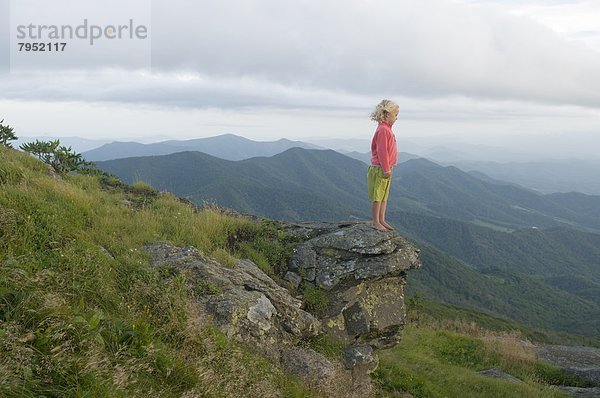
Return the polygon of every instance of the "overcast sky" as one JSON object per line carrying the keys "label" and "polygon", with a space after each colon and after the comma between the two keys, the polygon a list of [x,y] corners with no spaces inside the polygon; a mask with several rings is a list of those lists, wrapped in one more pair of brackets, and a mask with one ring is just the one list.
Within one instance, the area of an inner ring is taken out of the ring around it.
{"label": "overcast sky", "polygon": [[[11,54],[11,72],[0,74],[0,118],[14,126],[19,136],[48,135],[123,139],[194,138],[211,136],[229,132],[260,140],[330,137],[370,138],[375,127],[368,117],[373,106],[384,97],[400,103],[400,117],[394,129],[398,137],[451,136],[475,142],[502,135],[515,139],[520,134],[600,134],[600,1],[412,0],[226,0],[212,1],[172,0],[103,2],[22,0],[0,0],[0,20],[11,27],[0,41],[0,55]],[[85,18],[102,26],[131,20],[148,26],[148,39],[102,41],[91,48],[81,40],[70,45],[64,53],[26,55],[15,53],[17,25],[27,22],[40,25],[79,23]]]}

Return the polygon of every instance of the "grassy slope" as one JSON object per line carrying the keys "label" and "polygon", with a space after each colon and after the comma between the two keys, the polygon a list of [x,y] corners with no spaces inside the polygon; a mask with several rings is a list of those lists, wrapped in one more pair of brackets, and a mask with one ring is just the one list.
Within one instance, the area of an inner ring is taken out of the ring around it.
{"label": "grassy slope", "polygon": [[[437,330],[424,327],[416,327],[408,326],[405,331],[403,340],[395,347],[389,350],[379,352],[381,363],[374,377],[390,397],[401,391],[408,391],[415,397],[435,398],[439,397],[474,398],[485,397],[544,398],[565,396],[549,386],[548,382],[575,384],[567,375],[535,360],[524,348],[514,345],[511,339],[487,340],[444,330]],[[524,381],[522,384],[479,376],[475,372],[496,367]]]}
{"label": "grassy slope", "polygon": [[[401,342],[390,350],[379,350],[380,365],[373,376],[382,391],[381,396],[403,397],[405,391],[416,397],[430,398],[497,397],[534,398],[559,397],[566,396],[549,385],[561,385],[583,387],[594,386],[591,381],[573,375],[536,360],[531,341],[565,344],[570,343],[581,344],[585,342],[573,336],[545,334],[513,321],[506,320],[475,311],[441,304],[413,296],[407,300],[408,324],[405,328]],[[480,376],[475,372],[496,368],[520,379],[525,383],[516,384],[508,381]]]}
{"label": "grassy slope", "polygon": [[232,258],[225,250],[229,236],[249,223],[210,210],[197,212],[171,195],[157,195],[142,185],[136,190],[126,192],[121,189],[101,190],[100,178],[80,175],[68,176],[58,181],[49,177],[46,166],[25,154],[0,148],[0,351],[0,397],[52,396],[104,396],[119,397],[142,396],[233,396],[310,396],[314,394],[266,361],[229,342],[212,328],[199,314],[184,279],[180,277],[166,279],[156,270],[148,267],[148,256],[140,249],[144,243],[164,241],[177,245],[192,245],[227,262]]}

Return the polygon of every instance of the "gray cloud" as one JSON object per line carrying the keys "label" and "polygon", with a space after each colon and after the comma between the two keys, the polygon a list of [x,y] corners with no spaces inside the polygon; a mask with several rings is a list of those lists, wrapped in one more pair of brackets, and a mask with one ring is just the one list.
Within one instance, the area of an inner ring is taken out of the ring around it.
{"label": "gray cloud", "polygon": [[354,107],[366,98],[396,97],[441,98],[451,96],[500,100],[514,100],[600,107],[600,54],[562,38],[552,31],[527,18],[446,0],[377,0],[371,1],[349,0],[286,2],[271,0],[222,1],[156,0],[152,2],[152,73],[118,69],[88,69],[82,72],[25,74],[1,77],[3,98],[151,103],[177,107],[211,107],[271,106],[296,107]]}
{"label": "gray cloud", "polygon": [[430,96],[462,94],[477,97],[522,99],[545,102],[570,103],[593,106],[600,106],[600,54],[563,39],[552,31],[528,19],[442,0],[414,1],[349,1],[283,3],[275,1],[251,0],[242,3],[227,0],[201,7],[192,1],[181,1],[183,8],[157,4],[152,15],[159,15],[153,21],[153,68],[167,70],[186,66],[207,75],[218,77],[250,76],[280,83],[339,90],[361,94],[388,93],[392,95]]}

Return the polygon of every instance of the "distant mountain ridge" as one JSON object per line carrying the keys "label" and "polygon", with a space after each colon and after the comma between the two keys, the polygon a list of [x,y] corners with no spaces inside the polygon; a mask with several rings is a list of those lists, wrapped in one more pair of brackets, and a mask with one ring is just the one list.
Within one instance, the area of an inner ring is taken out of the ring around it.
{"label": "distant mountain ridge", "polygon": [[308,150],[293,148],[271,157],[260,157],[237,161],[229,161],[199,152],[181,152],[163,156],[154,156],[119,159],[97,163],[98,167],[118,176],[127,182],[133,182],[137,179],[145,181],[162,190],[167,190],[180,196],[187,197],[197,203],[212,202],[241,211],[254,214],[269,214],[274,218],[296,220],[314,218],[331,220],[366,216],[365,211],[356,209],[368,209],[369,203],[363,188],[365,178],[363,174],[364,164],[331,150]]}
{"label": "distant mountain ridge", "polygon": [[240,160],[263,156],[272,156],[294,147],[310,149],[318,149],[316,145],[285,139],[274,141],[255,141],[232,134],[224,134],[218,136],[187,140],[171,140],[148,144],[144,144],[136,142],[113,142],[83,153],[84,158],[89,161],[100,161],[142,156],[156,156],[188,151],[199,151],[226,160]]}
{"label": "distant mountain ridge", "polygon": [[[350,152],[338,151],[347,156],[361,161],[367,164],[371,164],[371,159],[372,155],[370,151],[368,152],[360,152],[354,151]],[[411,153],[404,152],[398,152],[398,163],[402,163],[414,159],[418,159],[422,157]]]}
{"label": "distant mountain ridge", "polygon": [[[392,198],[404,203],[401,207],[414,211],[464,221],[509,228],[568,226],[575,226],[589,231],[600,232],[600,197],[582,194],[576,194],[580,199],[577,203],[564,199],[566,194],[557,193],[550,195],[544,195],[513,184],[494,183],[482,180],[451,166],[444,167],[424,159],[418,159],[405,162],[397,167],[394,172],[395,190],[391,192]],[[586,213],[581,212],[581,206],[590,207]],[[422,204],[428,205],[423,208]]]}
{"label": "distant mountain ridge", "polygon": [[[259,157],[236,161],[225,160],[199,152],[183,152],[161,156],[127,158],[96,163],[99,167],[131,183],[138,179],[198,202],[216,200],[224,206],[298,221],[304,218],[289,212],[272,212],[296,196],[315,198],[302,205],[309,215],[309,207],[318,208],[336,218],[354,216],[370,217],[370,206],[366,193],[366,164],[332,150],[312,150],[293,148],[271,157]],[[452,166],[445,167],[422,158],[405,161],[394,168],[393,180],[388,209],[464,221],[502,230],[536,227],[570,226],[593,232],[600,232],[600,197],[581,194],[559,194],[543,195],[518,186],[481,180]],[[260,189],[270,192],[269,200],[279,204],[274,207],[261,205],[266,199]],[[305,219],[315,219],[315,215]]]}
{"label": "distant mountain ridge", "polygon": [[464,159],[442,162],[447,165],[454,165],[462,170],[470,172],[474,170],[495,179],[507,181],[531,188],[543,193],[566,192],[575,191],[593,195],[600,195],[600,180],[598,176],[600,172],[600,161],[595,161],[574,159],[570,160],[550,160],[530,162],[507,162],[471,161]]}

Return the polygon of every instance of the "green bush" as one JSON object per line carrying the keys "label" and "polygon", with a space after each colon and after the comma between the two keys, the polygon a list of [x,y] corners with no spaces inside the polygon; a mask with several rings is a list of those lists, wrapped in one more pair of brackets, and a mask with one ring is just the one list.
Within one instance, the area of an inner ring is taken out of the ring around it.
{"label": "green bush", "polygon": [[330,336],[326,334],[322,334],[311,338],[307,339],[307,345],[314,350],[330,358],[338,360],[341,359],[342,350],[347,346],[347,342],[339,341]]}
{"label": "green bush", "polygon": [[155,188],[151,185],[145,182],[141,181],[136,181],[138,182],[134,182],[131,186],[132,191],[139,194],[156,194],[157,192]]}
{"label": "green bush", "polygon": [[36,156],[45,163],[53,167],[54,170],[59,173],[66,173],[77,170],[90,165],[90,164],[83,159],[82,155],[74,152],[71,147],[60,146],[60,140],[44,141],[35,140],[35,142],[27,143],[21,145],[20,148],[24,151],[28,152]]}
{"label": "green bush", "polygon": [[4,125],[4,119],[0,120],[0,144],[3,146],[11,148],[13,147],[9,142],[17,139],[17,137],[14,132],[14,128],[9,126],[10,125]]}
{"label": "green bush", "polygon": [[292,256],[294,247],[299,243],[298,239],[286,234],[277,227],[274,223],[268,221],[264,221],[260,223],[248,222],[242,225],[230,232],[227,238],[227,246],[231,251],[241,257],[250,259],[258,265],[264,272],[273,277],[281,275],[287,270],[287,266]]}
{"label": "green bush", "polygon": [[310,283],[304,283],[302,291],[303,291],[302,297],[308,311],[318,314],[322,313],[326,309],[329,304],[329,300],[327,295],[325,291],[321,288],[317,287]]}

